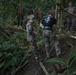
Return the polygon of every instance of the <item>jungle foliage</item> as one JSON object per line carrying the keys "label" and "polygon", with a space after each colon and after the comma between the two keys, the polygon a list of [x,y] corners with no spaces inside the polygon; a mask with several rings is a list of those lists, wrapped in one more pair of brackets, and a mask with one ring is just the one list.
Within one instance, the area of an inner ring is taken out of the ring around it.
{"label": "jungle foliage", "polygon": [[[26,32],[22,30],[22,27],[21,29],[17,27],[14,27],[14,21],[16,20],[15,18],[16,12],[16,8],[18,4],[18,3],[22,2],[23,6],[24,5],[26,12],[27,10],[28,12],[28,8],[31,6],[33,7],[36,12],[38,8],[38,7],[42,6],[42,8],[45,15],[50,7],[51,9],[51,6],[55,6],[58,3],[63,4],[61,3],[65,4],[65,8],[66,7],[69,0],[0,0],[0,75],[11,75],[13,71],[17,68],[20,63],[22,59],[25,55],[27,51],[29,48],[26,41]],[[44,46],[42,44],[44,43],[41,36],[40,38],[38,34],[38,41],[39,39],[38,45],[39,43],[40,48]],[[39,32],[39,28],[37,27],[36,26],[36,31]],[[76,4],[76,0],[73,0],[74,4],[75,6]],[[28,57],[30,57],[30,53],[26,59],[27,62],[28,60],[27,61]],[[70,65],[70,67],[72,67],[71,64],[74,62],[71,62]],[[38,26],[38,24],[35,25]],[[27,16],[27,12],[26,13]],[[76,57],[75,58],[76,60]]]}

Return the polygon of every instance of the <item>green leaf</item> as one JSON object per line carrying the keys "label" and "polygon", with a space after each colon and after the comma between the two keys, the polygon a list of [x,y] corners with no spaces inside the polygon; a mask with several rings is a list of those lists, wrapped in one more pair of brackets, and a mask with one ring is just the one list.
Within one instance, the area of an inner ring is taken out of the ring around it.
{"label": "green leaf", "polygon": [[12,59],[14,64],[13,66],[18,64],[17,58],[13,57]]}
{"label": "green leaf", "polygon": [[74,57],[70,63],[68,69],[70,70],[68,71],[73,71],[76,67],[76,57]]}
{"label": "green leaf", "polygon": [[0,63],[0,68],[2,68],[4,66],[5,62],[5,61],[1,62]]}
{"label": "green leaf", "polygon": [[0,58],[1,58],[3,54],[2,53],[1,51],[0,53]]}
{"label": "green leaf", "polygon": [[50,73],[48,74],[50,75],[55,75],[55,71],[54,71]]}
{"label": "green leaf", "polygon": [[69,63],[73,57],[76,57],[76,50],[72,51],[69,57]]}
{"label": "green leaf", "polygon": [[4,64],[4,69],[8,68],[10,66],[14,66],[14,62],[13,64],[14,60],[12,59],[8,61]]}
{"label": "green leaf", "polygon": [[60,73],[59,73],[58,75],[65,75]]}
{"label": "green leaf", "polygon": [[59,4],[61,3],[61,0],[55,0],[57,1],[54,3]]}
{"label": "green leaf", "polygon": [[57,64],[61,64],[66,66],[67,64],[63,59],[59,58],[52,58],[47,61],[48,62],[49,62]]}

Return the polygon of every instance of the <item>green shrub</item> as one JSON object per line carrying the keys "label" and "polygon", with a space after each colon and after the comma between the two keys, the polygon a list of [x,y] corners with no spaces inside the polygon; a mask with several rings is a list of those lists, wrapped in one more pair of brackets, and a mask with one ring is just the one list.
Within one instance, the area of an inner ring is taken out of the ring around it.
{"label": "green shrub", "polygon": [[[50,62],[53,64],[54,68],[54,73],[53,71],[54,75],[76,75],[76,50],[75,50],[73,51],[72,51],[68,59],[68,61],[66,61],[60,58],[52,58],[47,61]],[[50,75],[53,75],[51,72]],[[59,68],[58,69],[58,67],[59,67]]]}

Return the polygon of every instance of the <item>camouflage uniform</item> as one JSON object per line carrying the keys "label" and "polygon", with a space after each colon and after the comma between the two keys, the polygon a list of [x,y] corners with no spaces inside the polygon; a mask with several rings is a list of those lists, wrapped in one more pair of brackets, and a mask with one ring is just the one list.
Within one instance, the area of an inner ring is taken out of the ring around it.
{"label": "camouflage uniform", "polygon": [[41,7],[39,7],[37,13],[37,18],[40,24],[40,22],[43,16],[43,12]]}
{"label": "camouflage uniform", "polygon": [[[75,23],[75,18],[73,16],[67,15],[66,22],[67,26],[66,27],[68,28],[66,29],[70,31],[74,29]],[[74,14],[75,16],[75,7],[69,7],[65,10],[71,14]]]}
{"label": "camouflage uniform", "polygon": [[17,13],[16,11],[17,19],[17,25],[20,26],[18,25],[23,25],[24,14],[25,10],[22,4],[19,4],[17,8]]}
{"label": "camouflage uniform", "polygon": [[55,23],[56,25],[56,21],[55,18],[52,17],[52,16],[49,16],[45,17],[42,21],[43,26],[44,25],[43,31],[43,35],[45,40],[45,44],[46,52],[47,57],[49,57],[50,45],[51,42],[54,43],[55,48],[56,52],[56,54],[58,57],[61,53],[59,45],[59,41],[58,43],[56,36],[53,34],[52,27]]}
{"label": "camouflage uniform", "polygon": [[33,48],[32,51],[35,57],[37,58],[39,54],[38,45],[37,47],[36,38],[34,32],[34,31],[33,27],[31,23],[27,23],[26,27],[27,31],[27,41],[31,44]]}

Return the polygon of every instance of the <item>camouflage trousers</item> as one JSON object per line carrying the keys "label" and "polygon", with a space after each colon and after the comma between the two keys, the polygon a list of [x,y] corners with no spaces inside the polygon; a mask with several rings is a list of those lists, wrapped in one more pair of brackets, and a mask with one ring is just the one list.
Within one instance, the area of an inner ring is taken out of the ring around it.
{"label": "camouflage trousers", "polygon": [[67,30],[72,31],[74,29],[75,23],[75,18],[69,17],[67,17],[66,22],[67,26],[66,27]]}
{"label": "camouflage trousers", "polygon": [[39,57],[40,54],[39,53],[38,44],[37,46],[36,40],[35,40],[31,42],[33,50],[32,48],[33,55],[36,57]]}
{"label": "camouflage trousers", "polygon": [[39,57],[40,53],[39,55],[39,51],[37,43],[36,38],[31,35],[30,34],[27,38],[27,40],[32,46],[32,52],[35,57]]}
{"label": "camouflage trousers", "polygon": [[56,51],[56,55],[59,56],[61,53],[60,46],[59,48],[59,43],[56,36],[53,34],[54,33],[49,30],[43,30],[43,34],[45,42],[45,46],[46,52],[47,57],[49,57],[49,52],[51,48],[50,45],[50,43],[53,43]]}
{"label": "camouflage trousers", "polygon": [[24,15],[22,14],[18,14],[17,17],[17,23],[18,27],[20,24],[22,27],[23,23]]}

